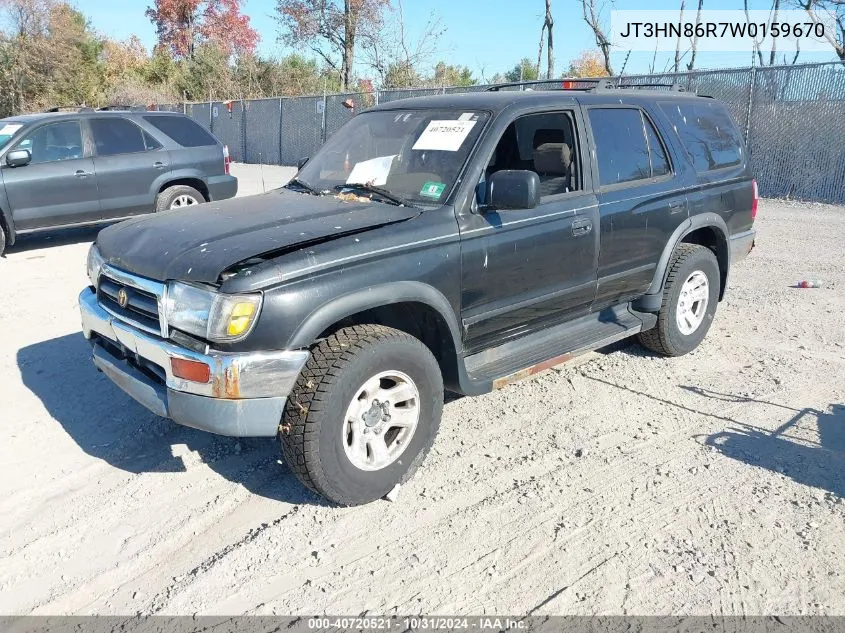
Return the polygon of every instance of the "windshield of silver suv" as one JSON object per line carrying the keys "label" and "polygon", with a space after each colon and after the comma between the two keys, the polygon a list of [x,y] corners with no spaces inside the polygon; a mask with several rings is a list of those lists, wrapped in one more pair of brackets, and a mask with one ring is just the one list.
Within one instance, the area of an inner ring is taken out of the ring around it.
{"label": "windshield of silver suv", "polygon": [[291,185],[313,193],[340,192],[347,191],[361,195],[375,194],[378,200],[395,204],[430,205],[442,204],[450,193],[476,141],[489,118],[489,113],[452,110],[405,110],[367,111],[355,117],[329,139],[314,157],[305,164]]}
{"label": "windshield of silver suv", "polygon": [[23,126],[23,124],[15,121],[0,121],[0,149],[3,149],[13,137]]}

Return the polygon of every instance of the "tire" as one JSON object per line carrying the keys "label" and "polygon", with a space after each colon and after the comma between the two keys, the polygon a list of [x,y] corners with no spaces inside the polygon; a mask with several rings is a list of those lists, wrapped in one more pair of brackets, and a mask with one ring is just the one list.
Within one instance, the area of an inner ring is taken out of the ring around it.
{"label": "tire", "polygon": [[196,189],[192,187],[184,185],[174,185],[163,190],[157,195],[155,211],[160,212],[172,209],[182,208],[206,202],[204,196]]}
{"label": "tire", "polygon": [[[406,482],[421,463],[433,443],[441,419],[444,393],[440,369],[430,350],[415,337],[395,329],[376,325],[359,325],[339,330],[313,347],[309,358],[287,400],[279,430],[279,439],[284,460],[303,484],[336,504],[348,506],[367,503],[383,497],[397,485]],[[396,402],[378,402],[378,394],[397,398]],[[386,446],[386,453],[379,449],[379,440]],[[417,420],[412,431],[408,432],[412,419]],[[402,427],[391,427],[392,423],[402,423]]]}
{"label": "tire", "polygon": [[[669,270],[663,290],[663,297],[656,326],[652,329],[639,334],[640,344],[661,355],[672,357],[684,355],[695,349],[705,337],[711,325],[716,309],[720,284],[720,275],[718,262],[714,253],[706,247],[694,244],[680,243],[670,259]],[[692,290],[705,279],[707,288],[698,285],[698,291]],[[703,306],[699,303],[705,296],[707,301]],[[691,301],[690,296],[702,298]],[[684,297],[683,292],[689,293]]]}
{"label": "tire", "polygon": [[0,224],[0,256],[3,256],[4,254],[7,241],[6,235],[2,224]]}

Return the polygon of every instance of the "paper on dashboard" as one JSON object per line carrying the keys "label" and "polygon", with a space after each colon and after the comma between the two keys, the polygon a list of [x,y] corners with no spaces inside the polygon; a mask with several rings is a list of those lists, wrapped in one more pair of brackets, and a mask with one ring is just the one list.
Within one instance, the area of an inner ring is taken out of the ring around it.
{"label": "paper on dashboard", "polygon": [[387,179],[393,160],[398,155],[390,155],[375,158],[357,163],[355,165],[347,178],[346,183],[363,183],[378,186],[386,184]]}

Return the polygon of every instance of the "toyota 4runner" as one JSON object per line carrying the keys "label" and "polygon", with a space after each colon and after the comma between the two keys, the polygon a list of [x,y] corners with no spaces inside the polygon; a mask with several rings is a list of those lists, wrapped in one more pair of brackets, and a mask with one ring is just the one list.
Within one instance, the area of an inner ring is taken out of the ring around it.
{"label": "toyota 4runner", "polygon": [[93,346],[93,363],[118,386],[151,411],[185,425],[224,435],[278,437],[285,461],[305,485],[341,505],[361,504],[381,497],[409,478],[433,443],[441,417],[444,389],[466,395],[479,395],[634,334],[655,353],[674,357],[694,350],[705,336],[728,285],[730,269],[753,248],[757,192],[742,139],[723,103],[677,90],[632,90],[606,85],[583,90],[504,91],[424,97],[382,104],[354,117],[325,143],[287,186],[269,193],[126,221],[101,231],[88,256],[89,287],[80,294],[83,331]]}

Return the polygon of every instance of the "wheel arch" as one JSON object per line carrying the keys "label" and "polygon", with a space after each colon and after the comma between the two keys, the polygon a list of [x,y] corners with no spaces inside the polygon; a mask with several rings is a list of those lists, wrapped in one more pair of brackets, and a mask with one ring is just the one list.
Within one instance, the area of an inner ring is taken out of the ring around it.
{"label": "wheel arch", "polygon": [[666,244],[659,259],[652,281],[643,298],[637,302],[639,308],[649,311],[659,309],[661,295],[666,278],[672,254],[679,243],[690,243],[703,245],[713,250],[718,260],[720,272],[720,282],[719,301],[724,297],[730,268],[730,254],[727,225],[720,215],[713,213],[703,213],[690,218],[677,227]]}
{"label": "wheel arch", "polygon": [[201,178],[197,176],[192,176],[174,177],[170,176],[161,183],[156,194],[157,195],[172,187],[182,185],[192,187],[201,193],[206,202],[210,200],[210,196],[207,183]]}
{"label": "wheel arch", "polygon": [[444,295],[432,286],[419,282],[404,281],[375,286],[336,298],[324,304],[311,313],[294,333],[289,344],[289,348],[309,347],[316,341],[343,327],[368,323],[387,326],[403,331],[421,340],[431,351],[440,366],[445,385],[455,388],[459,383],[458,353],[461,348],[460,331],[454,309]]}

